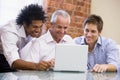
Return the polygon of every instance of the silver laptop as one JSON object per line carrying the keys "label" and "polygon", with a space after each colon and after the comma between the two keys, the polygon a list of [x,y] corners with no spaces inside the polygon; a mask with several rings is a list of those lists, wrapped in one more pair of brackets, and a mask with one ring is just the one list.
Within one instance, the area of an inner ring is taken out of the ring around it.
{"label": "silver laptop", "polygon": [[71,44],[57,44],[55,50],[55,62],[54,71],[69,71],[73,72],[71,71],[80,72],[86,72],[87,70],[87,64],[88,50],[88,46],[86,45],[77,45],[73,44],[75,45]]}

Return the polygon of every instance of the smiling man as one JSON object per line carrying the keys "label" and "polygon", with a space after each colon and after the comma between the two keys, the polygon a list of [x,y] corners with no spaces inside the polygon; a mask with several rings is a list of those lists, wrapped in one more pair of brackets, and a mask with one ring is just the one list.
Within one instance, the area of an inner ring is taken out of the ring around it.
{"label": "smiling man", "polygon": [[[1,38],[0,38],[2,43],[2,47],[0,47],[0,48],[4,48],[3,49],[3,52],[0,53],[0,70],[1,72],[8,71],[14,71],[14,69],[20,69],[25,70],[23,69],[30,70],[36,70],[38,66],[40,68],[39,63],[35,63],[27,61],[22,60],[19,52],[22,48],[24,48],[29,41],[34,38],[38,38],[41,34],[42,30],[42,25],[44,24],[45,18],[45,12],[44,12],[42,7],[37,4],[31,4],[27,6],[26,6],[22,9],[20,13],[17,17],[16,20],[12,21],[11,21],[0,29],[1,34]],[[2,49],[0,49],[1,51]]]}
{"label": "smiling man", "polygon": [[103,27],[103,22],[101,17],[97,15],[91,15],[85,20],[84,25],[84,36],[78,37],[74,39],[76,44],[83,45],[87,45],[89,46],[88,61],[88,70],[92,71],[93,72],[98,72],[113,71],[118,71],[120,70],[119,61],[119,51],[116,44],[113,40],[105,38],[102,37],[101,34]]}
{"label": "smiling man", "polygon": [[[57,44],[73,44],[73,40],[70,36],[66,34],[70,23],[70,17],[68,13],[66,11],[62,10],[58,10],[56,11],[52,14],[51,21],[51,28],[48,28],[50,29],[46,32],[48,33],[46,33],[39,38],[32,42],[27,46],[31,45],[31,47],[29,48],[25,48],[20,52],[24,55],[29,52],[30,55],[28,55],[24,57],[23,56],[24,60],[25,60],[33,62],[37,62],[35,63],[40,62],[41,64],[41,68],[38,68],[38,70],[47,70],[54,66],[55,50],[56,43]],[[34,55],[39,55],[35,57]],[[32,60],[29,59],[32,57]],[[47,65],[49,66],[44,66]],[[30,56],[31,55],[33,56]]]}

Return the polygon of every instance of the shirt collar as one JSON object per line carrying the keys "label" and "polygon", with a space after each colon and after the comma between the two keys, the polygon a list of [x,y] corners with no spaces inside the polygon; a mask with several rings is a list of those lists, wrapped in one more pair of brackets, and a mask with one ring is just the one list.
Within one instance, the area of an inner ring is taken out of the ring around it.
{"label": "shirt collar", "polygon": [[97,45],[102,45],[102,40],[101,36],[99,36],[97,41]]}
{"label": "shirt collar", "polygon": [[[99,36],[97,41],[96,45],[102,45],[102,40],[101,36]],[[81,44],[83,45],[87,44],[85,42],[85,38],[86,37],[82,36]]]}
{"label": "shirt collar", "polygon": [[25,31],[23,26],[20,26],[18,29],[19,36],[26,38],[26,36]]}
{"label": "shirt collar", "polygon": [[87,44],[85,42],[85,38],[86,37],[82,36],[81,44],[83,45]]}
{"label": "shirt collar", "polygon": [[[48,30],[46,34],[47,36],[46,41],[47,43],[52,42],[56,42],[53,38],[49,30]],[[67,37],[66,39],[66,34],[61,40],[60,42],[64,42],[69,41]]]}

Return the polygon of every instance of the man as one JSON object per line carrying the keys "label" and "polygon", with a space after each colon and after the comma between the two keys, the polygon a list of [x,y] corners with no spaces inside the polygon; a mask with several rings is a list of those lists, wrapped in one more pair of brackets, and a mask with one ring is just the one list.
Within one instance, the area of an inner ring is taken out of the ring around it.
{"label": "man", "polygon": [[[17,18],[16,21],[12,21],[7,24],[0,29],[1,34],[1,38],[2,46],[0,50],[1,51],[0,55],[0,70],[1,72],[10,71],[15,71],[12,69],[20,69],[25,70],[23,69],[30,70],[38,70],[36,69],[40,67],[40,64],[38,63],[31,62],[25,61],[21,59],[19,51],[23,48],[25,47],[26,43],[32,39],[32,37],[37,38],[41,35],[42,29],[42,25],[44,24],[45,18],[45,13],[42,8],[42,7],[37,4],[33,4],[29,5],[23,8]],[[6,59],[8,61],[5,61],[5,57]],[[2,53],[2,49],[4,51]],[[3,57],[3,53],[4,52],[4,55]]]}
{"label": "man", "polygon": [[[39,62],[39,60],[42,65],[41,66],[42,71],[43,70],[47,70],[54,66],[55,50],[56,43],[57,44],[72,44],[73,42],[72,38],[68,35],[66,35],[66,33],[68,29],[70,22],[70,17],[68,13],[62,10],[58,10],[56,11],[52,14],[51,21],[51,28],[46,32],[48,33],[46,33],[36,40],[32,41],[31,40],[31,45],[29,42],[28,46],[32,45],[31,46],[30,48],[27,47],[21,50],[22,55],[21,53],[21,56],[24,61],[25,60],[33,62]],[[44,67],[44,65],[48,65],[48,66],[49,67]],[[30,55],[26,54],[29,52]],[[22,56],[26,55],[27,56],[23,57]],[[47,64],[51,64],[49,65]],[[35,56],[36,55],[38,56]],[[48,63],[45,63],[46,62]]]}
{"label": "man", "polygon": [[75,38],[76,45],[77,44],[83,45],[87,45],[89,46],[88,61],[88,65],[87,65],[89,70],[95,72],[113,71],[119,71],[119,68],[120,66],[118,66],[119,62],[118,64],[119,60],[118,53],[119,55],[118,49],[115,42],[113,40],[104,38],[100,35],[102,31],[103,27],[103,22],[100,16],[95,15],[91,15],[85,20],[84,25],[84,36]]}

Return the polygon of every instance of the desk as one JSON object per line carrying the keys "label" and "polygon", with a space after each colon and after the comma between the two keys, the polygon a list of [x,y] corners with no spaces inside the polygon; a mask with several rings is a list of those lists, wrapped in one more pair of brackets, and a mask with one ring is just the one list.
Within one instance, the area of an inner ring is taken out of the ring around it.
{"label": "desk", "polygon": [[0,80],[120,80],[120,73],[86,73],[88,72],[84,73],[80,73],[70,72],[71,73],[65,72],[59,72],[45,71],[47,72],[41,71],[20,71],[18,72],[14,72],[0,73]]}

